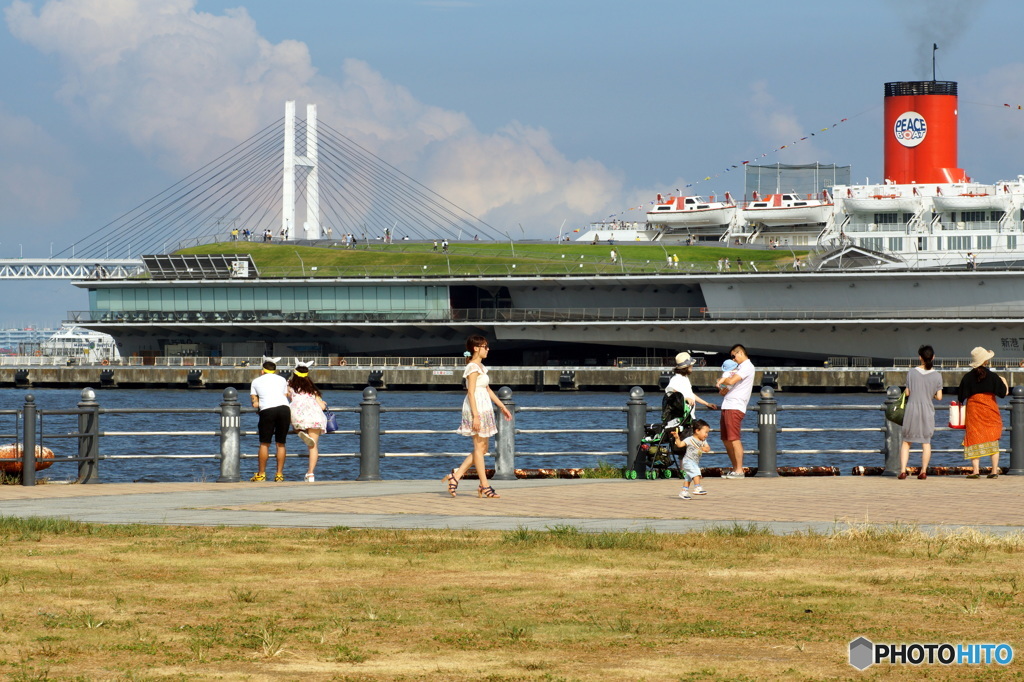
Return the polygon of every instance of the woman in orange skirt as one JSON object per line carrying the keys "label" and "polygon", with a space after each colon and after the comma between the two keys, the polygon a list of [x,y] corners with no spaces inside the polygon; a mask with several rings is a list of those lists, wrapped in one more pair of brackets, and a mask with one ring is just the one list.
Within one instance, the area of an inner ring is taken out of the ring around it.
{"label": "woman in orange skirt", "polygon": [[1004,397],[1008,394],[1008,386],[1005,379],[995,374],[989,367],[990,360],[994,357],[994,352],[978,346],[972,350],[971,371],[964,376],[959,386],[958,397],[960,404],[966,404],[964,451],[965,459],[971,460],[973,471],[967,478],[980,478],[979,458],[991,455],[992,468],[987,478],[996,478],[999,473],[999,442],[1003,427],[1002,418],[996,399]]}

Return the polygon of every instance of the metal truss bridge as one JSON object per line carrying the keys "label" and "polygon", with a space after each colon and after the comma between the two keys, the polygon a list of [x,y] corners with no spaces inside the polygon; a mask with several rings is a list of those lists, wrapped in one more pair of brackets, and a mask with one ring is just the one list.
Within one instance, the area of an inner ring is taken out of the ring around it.
{"label": "metal truss bridge", "polygon": [[0,280],[80,280],[116,278],[123,279],[144,273],[145,269],[141,259],[103,259],[47,258],[37,259],[20,258],[16,259],[0,259]]}

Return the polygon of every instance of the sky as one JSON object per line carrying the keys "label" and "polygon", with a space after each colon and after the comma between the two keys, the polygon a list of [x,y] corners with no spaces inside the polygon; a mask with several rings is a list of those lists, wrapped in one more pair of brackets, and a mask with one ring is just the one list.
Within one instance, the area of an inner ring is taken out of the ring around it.
{"label": "sky", "polygon": [[[420,182],[500,229],[522,226],[523,237],[553,239],[560,231],[612,216],[642,221],[644,208],[660,192],[743,195],[742,162],[850,164],[855,182],[881,176],[883,83],[932,79],[932,43],[938,44],[936,78],[959,82],[960,164],[977,181],[992,182],[1024,174],[1024,60],[1019,31],[1024,24],[1024,1],[866,0],[856,3],[653,0],[297,0],[0,0],[0,258],[49,256],[148,199],[282,116],[284,100],[318,104],[318,117]],[[0,325],[57,324],[69,311],[88,308],[85,293],[67,283],[1,282]]]}

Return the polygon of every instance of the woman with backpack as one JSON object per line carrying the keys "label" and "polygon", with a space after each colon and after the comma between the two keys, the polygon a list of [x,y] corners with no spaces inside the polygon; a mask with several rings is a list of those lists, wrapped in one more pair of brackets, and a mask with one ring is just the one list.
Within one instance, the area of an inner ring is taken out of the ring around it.
{"label": "woman with backpack", "polygon": [[694,393],[689,377],[695,362],[687,352],[680,352],[675,358],[674,375],[666,387],[662,408],[662,423],[666,423],[674,419],[680,419],[684,425],[692,420],[693,409],[698,402],[711,410],[717,410],[718,406],[701,399]]}

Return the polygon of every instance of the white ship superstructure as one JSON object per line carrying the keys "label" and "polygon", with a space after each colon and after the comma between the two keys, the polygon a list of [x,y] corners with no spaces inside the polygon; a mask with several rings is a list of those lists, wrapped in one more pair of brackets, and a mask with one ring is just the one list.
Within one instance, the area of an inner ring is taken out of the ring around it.
{"label": "white ship superstructure", "polygon": [[967,183],[839,186],[835,188],[835,213],[827,233],[819,240],[822,246],[852,245],[892,255],[911,267],[987,266],[1002,265],[1023,260],[1022,221],[1024,206],[1024,175],[1014,180],[991,184]]}

